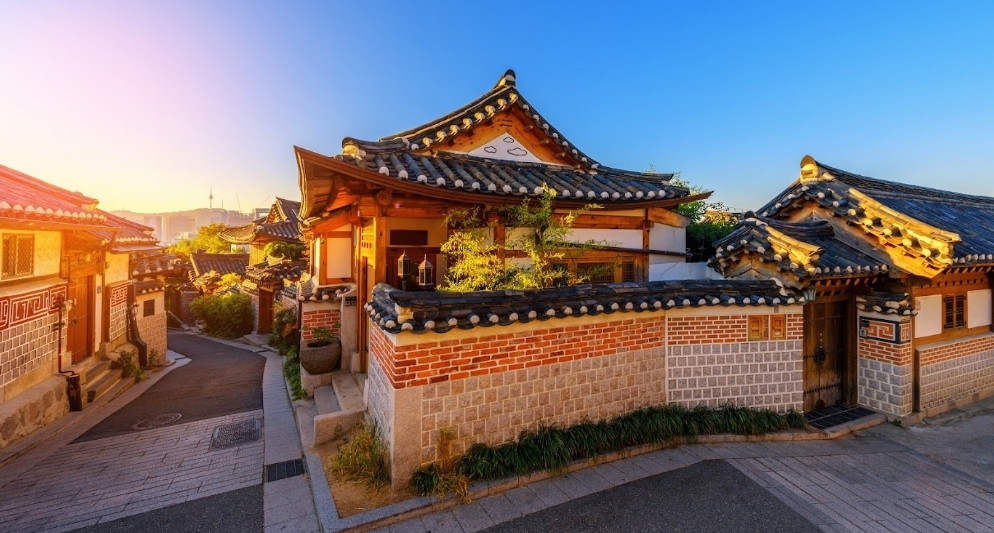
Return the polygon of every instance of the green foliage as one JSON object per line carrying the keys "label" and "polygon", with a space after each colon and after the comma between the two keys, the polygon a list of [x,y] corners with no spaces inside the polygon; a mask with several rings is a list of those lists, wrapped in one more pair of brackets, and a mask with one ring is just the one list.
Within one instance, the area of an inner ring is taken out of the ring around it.
{"label": "green foliage", "polygon": [[239,293],[225,293],[201,296],[191,301],[191,309],[197,319],[203,322],[205,333],[212,336],[227,338],[235,338],[248,334],[253,330],[254,314],[251,298],[247,295]]}
{"label": "green foliage", "polygon": [[[709,212],[727,212],[729,208],[720,202],[710,202],[703,200],[698,200],[679,205],[674,211],[690,219],[690,224],[686,229],[687,248],[691,253],[690,261],[705,261],[715,253],[713,243],[727,235],[733,230],[737,222],[734,217],[726,216],[710,217],[705,215]],[[692,185],[676,176],[671,180],[671,184],[688,188],[692,195],[706,192],[706,188],[696,185]]]}
{"label": "green foliage", "polygon": [[307,328],[312,334],[311,338],[307,343],[308,347],[315,347],[326,346],[332,342],[336,337],[331,328],[321,326],[316,327],[311,327]]}
{"label": "green foliage", "polygon": [[263,252],[268,256],[277,257],[293,261],[300,260],[304,255],[307,250],[307,246],[302,243],[294,243],[283,241],[274,241],[265,245]]}
{"label": "green foliage", "polygon": [[370,490],[378,491],[384,488],[389,484],[390,478],[386,460],[386,449],[381,437],[377,425],[364,420],[353,432],[350,440],[340,447],[337,454],[331,460],[330,469],[332,473],[349,481],[365,483]]}
{"label": "green foliage", "polygon": [[214,223],[201,227],[198,231],[197,235],[189,239],[185,239],[171,246],[167,250],[168,253],[173,253],[188,261],[191,254],[200,252],[207,253],[227,253],[231,251],[231,244],[223,240],[218,234],[229,226],[221,223]]}
{"label": "green foliage", "polygon": [[[590,241],[578,243],[567,240],[577,216],[588,210],[600,207],[592,204],[579,211],[572,211],[564,215],[555,213],[553,202],[557,193],[543,183],[543,194],[537,199],[524,199],[521,204],[502,209],[497,213],[504,218],[506,228],[521,228],[527,231],[505,243],[504,248],[490,239],[490,230],[478,209],[452,211],[444,223],[456,229],[440,250],[451,258],[447,276],[439,290],[456,292],[470,291],[539,288],[581,283],[587,279],[559,266],[564,262],[572,260],[601,243]],[[518,266],[505,260],[503,256],[506,251],[522,251],[531,263],[527,266]]]}
{"label": "green foliage", "polygon": [[[523,430],[517,440],[493,446],[477,443],[470,447],[464,455],[455,460],[456,472],[467,480],[499,479],[545,469],[554,471],[563,469],[573,460],[585,459],[635,446],[654,444],[669,445],[677,438],[716,434],[760,435],[788,428],[801,429],[807,427],[803,415],[793,410],[783,416],[771,410],[760,410],[726,404],[716,408],[701,406],[689,409],[679,406],[656,406],[643,408],[611,419],[594,422],[587,421],[565,428],[544,425],[536,430]],[[439,464],[432,463],[418,470],[413,477],[414,486],[424,494],[438,493],[445,477],[444,462],[440,459]]]}
{"label": "green foliage", "polygon": [[301,372],[297,350],[295,346],[290,346],[284,354],[283,370],[291,389],[291,398],[295,401],[306,396],[301,384]]}
{"label": "green foliage", "polygon": [[286,355],[289,348],[296,348],[299,341],[299,332],[297,314],[295,308],[284,308],[275,313],[268,342],[270,346],[277,349],[281,355]]}
{"label": "green foliage", "polygon": [[139,366],[134,353],[127,350],[121,350],[119,353],[117,363],[121,368],[124,377],[133,377],[139,381],[143,379],[145,371],[145,369]]}

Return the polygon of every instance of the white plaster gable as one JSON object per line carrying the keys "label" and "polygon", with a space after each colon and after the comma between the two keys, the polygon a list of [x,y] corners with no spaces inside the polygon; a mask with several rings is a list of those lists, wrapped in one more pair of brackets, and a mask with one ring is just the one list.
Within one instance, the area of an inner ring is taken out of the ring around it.
{"label": "white plaster gable", "polygon": [[511,161],[521,161],[541,163],[548,163],[548,162],[538,158],[524,145],[509,133],[505,132],[498,135],[482,146],[467,153],[474,156]]}

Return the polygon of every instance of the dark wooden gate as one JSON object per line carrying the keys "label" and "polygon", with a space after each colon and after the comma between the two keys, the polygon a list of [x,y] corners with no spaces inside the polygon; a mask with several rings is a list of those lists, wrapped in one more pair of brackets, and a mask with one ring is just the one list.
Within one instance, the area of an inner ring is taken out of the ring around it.
{"label": "dark wooden gate", "polygon": [[72,280],[69,285],[69,292],[68,297],[73,304],[67,315],[67,349],[72,351],[72,364],[78,363],[90,355],[90,349],[92,345],[92,319],[91,312],[93,276],[85,276]]}
{"label": "dark wooden gate", "polygon": [[274,291],[266,289],[260,288],[258,292],[259,299],[258,308],[258,314],[257,333],[264,334],[270,333],[273,320],[273,308],[275,297]]}
{"label": "dark wooden gate", "polygon": [[804,392],[803,409],[806,412],[834,405],[845,400],[845,382],[849,324],[848,301],[836,301],[834,302],[818,302],[806,305],[804,309],[803,385]]}

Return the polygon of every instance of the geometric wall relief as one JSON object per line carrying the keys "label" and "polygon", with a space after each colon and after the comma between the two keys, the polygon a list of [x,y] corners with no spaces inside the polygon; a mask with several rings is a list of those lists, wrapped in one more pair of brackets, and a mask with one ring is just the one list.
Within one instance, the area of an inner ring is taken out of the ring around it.
{"label": "geometric wall relief", "polygon": [[475,149],[467,154],[470,155],[487,158],[511,161],[523,161],[539,163],[545,162],[537,157],[521,143],[509,133],[502,133],[482,146]]}
{"label": "geometric wall relief", "polygon": [[859,336],[863,338],[877,340],[895,344],[902,344],[902,338],[905,342],[910,340],[910,324],[889,321],[865,317],[859,317]]}
{"label": "geometric wall relief", "polygon": [[47,314],[57,312],[59,308],[52,308],[59,297],[65,299],[67,292],[67,285],[57,285],[50,288],[18,295],[0,298],[0,331],[25,323]]}

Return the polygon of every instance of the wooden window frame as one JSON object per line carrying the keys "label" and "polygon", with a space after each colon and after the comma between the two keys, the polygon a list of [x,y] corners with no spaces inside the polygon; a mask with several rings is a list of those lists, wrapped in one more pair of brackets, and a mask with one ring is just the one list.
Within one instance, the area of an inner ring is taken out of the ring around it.
{"label": "wooden window frame", "polygon": [[147,317],[155,315],[155,299],[150,299],[143,302],[143,317]]}
{"label": "wooden window frame", "polygon": [[[34,273],[35,240],[33,234],[3,234],[2,245],[3,245],[2,260],[2,277],[6,279],[32,277]],[[22,256],[21,252],[24,247],[29,247],[30,253],[24,256],[28,258],[27,265],[22,265],[20,260]],[[8,271],[8,265],[11,265],[12,269]]]}
{"label": "wooden window frame", "polygon": [[968,329],[968,300],[966,292],[942,294],[942,333],[963,331]]}

